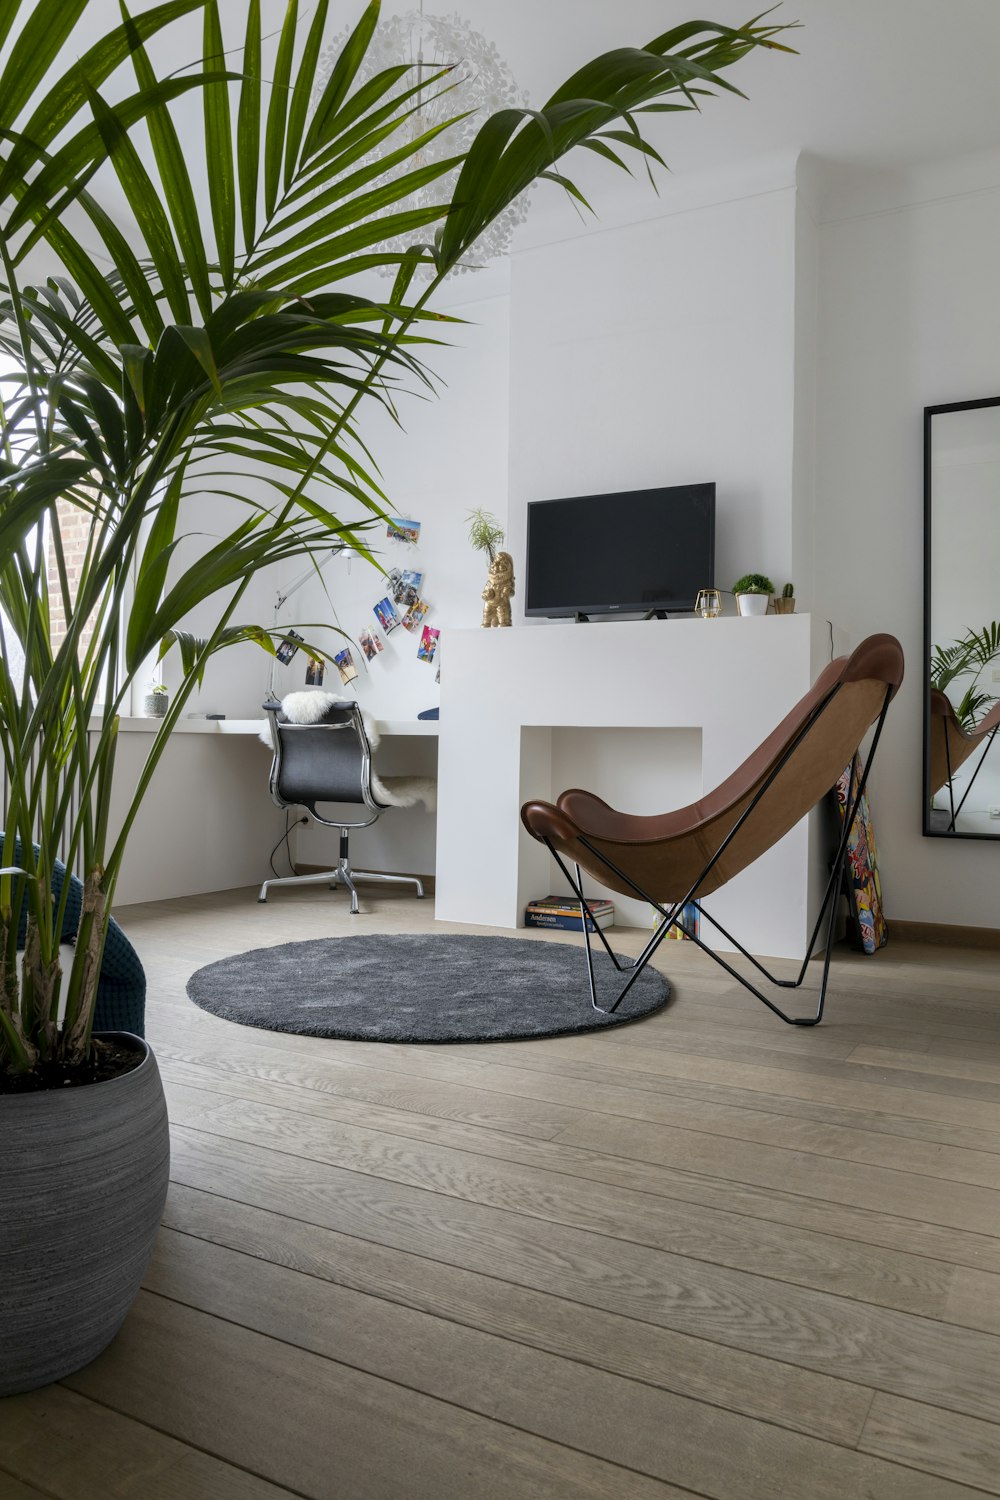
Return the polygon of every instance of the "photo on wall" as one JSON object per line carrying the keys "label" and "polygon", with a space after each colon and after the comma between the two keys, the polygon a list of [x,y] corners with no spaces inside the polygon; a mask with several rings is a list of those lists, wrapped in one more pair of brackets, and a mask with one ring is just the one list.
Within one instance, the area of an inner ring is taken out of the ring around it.
{"label": "photo on wall", "polygon": [[419,542],[421,527],[421,523],[417,520],[398,518],[390,518],[387,525],[387,536],[389,540],[403,542],[414,546]]}
{"label": "photo on wall", "polygon": [[296,630],[290,629],[277,647],[275,653],[277,661],[284,665],[288,665],[299,650],[297,642],[301,642],[303,638]]}
{"label": "photo on wall", "polygon": [[437,648],[440,633],[438,629],[424,625],[417,655],[419,660],[429,663],[433,663]]}
{"label": "photo on wall", "polygon": [[309,656],[307,663],[305,681],[306,686],[319,687],[323,685],[325,669],[325,661]]}
{"label": "photo on wall", "polygon": [[423,577],[422,573],[411,570],[402,570],[394,568],[388,572],[389,592],[396,606],[408,608],[417,602]]}
{"label": "photo on wall", "polygon": [[376,631],[364,627],[358,634],[358,644],[367,661],[373,661],[384,649],[384,644]]}
{"label": "photo on wall", "polygon": [[390,599],[387,596],[374,605],[373,611],[386,636],[393,631],[401,623],[399,615]]}
{"label": "photo on wall", "polygon": [[358,675],[350,648],[346,648],[334,656],[333,660],[338,669],[340,677],[342,683],[346,684],[357,678]]}
{"label": "photo on wall", "polygon": [[410,607],[402,619],[402,623],[405,629],[412,633],[417,632],[421,625],[428,611],[429,606],[426,602],[418,598]]}

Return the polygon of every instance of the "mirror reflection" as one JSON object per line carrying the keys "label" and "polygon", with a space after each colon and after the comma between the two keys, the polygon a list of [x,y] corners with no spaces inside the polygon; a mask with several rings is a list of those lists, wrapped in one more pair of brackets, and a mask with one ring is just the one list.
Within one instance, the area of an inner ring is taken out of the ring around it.
{"label": "mirror reflection", "polygon": [[926,555],[925,637],[926,643],[924,833],[949,837],[1000,838],[1000,499],[1000,397],[925,409],[925,533]]}

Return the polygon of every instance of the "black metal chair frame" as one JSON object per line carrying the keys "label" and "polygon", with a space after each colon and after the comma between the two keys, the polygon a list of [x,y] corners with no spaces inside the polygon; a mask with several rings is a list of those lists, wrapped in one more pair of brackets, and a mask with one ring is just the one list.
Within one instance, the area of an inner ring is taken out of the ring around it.
{"label": "black metal chair frame", "polygon": [[[829,914],[821,984],[815,1014],[799,1018],[788,1015],[703,940],[682,928],[692,940],[731,976],[788,1025],[813,1026],[822,1021],[836,925],[837,901],[845,876],[849,841],[864,794],[894,688],[887,687],[867,760],[852,800],[850,779],[841,837],[819,912],[796,979],[778,979],[706,911],[697,900],[697,892],[839,689],[839,685],[817,705],[685,895],[667,910],[580,833],[579,840],[595,858],[644,901],[652,904],[663,920],[632,965],[622,963],[593,917],[583,891],[579,864],[575,864],[575,881],[565,862],[548,838],[544,840],[580,903],[592,1008],[603,1014],[614,1014],[673,926],[680,926],[684,908],[692,904],[775,988],[796,989],[802,985],[824,917]],[[606,1009],[598,1004],[590,932],[592,926],[617,971],[629,976],[614,1002]]]}
{"label": "black metal chair frame", "polygon": [[990,732],[985,741],[982,752],[957,807],[955,806],[953,780],[953,772],[951,763],[950,744],[946,720],[944,741],[948,779],[948,790],[951,816],[947,832],[952,833],[956,832],[956,820],[982,767],[988,752],[1000,728],[999,724]]}

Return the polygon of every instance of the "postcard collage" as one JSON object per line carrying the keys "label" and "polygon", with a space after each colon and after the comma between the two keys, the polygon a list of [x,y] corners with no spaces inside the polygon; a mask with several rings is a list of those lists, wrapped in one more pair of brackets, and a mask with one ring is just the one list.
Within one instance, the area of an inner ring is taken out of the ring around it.
{"label": "postcard collage", "polygon": [[[416,639],[416,659],[433,666],[438,651],[439,629],[424,623],[430,607],[422,595],[424,576],[423,572],[395,567],[390,569],[385,580],[386,592],[372,606],[372,621],[364,622],[357,631],[357,645],[368,664],[375,664],[385,649],[385,638],[400,627]],[[387,525],[387,539],[403,547],[416,547],[420,540],[421,522],[412,519],[392,518]],[[342,682],[346,685],[358,677],[358,670],[351,648],[346,648],[333,656]]]}

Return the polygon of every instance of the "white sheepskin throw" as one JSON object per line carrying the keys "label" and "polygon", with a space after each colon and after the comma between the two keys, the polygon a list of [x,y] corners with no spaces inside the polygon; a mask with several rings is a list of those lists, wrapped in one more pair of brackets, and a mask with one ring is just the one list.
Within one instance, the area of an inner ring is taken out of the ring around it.
{"label": "white sheepskin throw", "polygon": [[[430,813],[436,810],[436,780],[426,777],[389,777],[384,780],[378,776],[373,766],[370,774],[371,788],[376,801],[387,806],[411,807],[422,803]],[[287,694],[281,704],[282,711],[289,722],[296,724],[313,724],[321,722],[330,709],[340,706],[353,706],[356,700],[340,696],[321,689],[310,689]],[[361,718],[372,752],[381,743],[376,722],[365,709],[361,708]],[[264,726],[259,738],[267,745],[271,747],[270,724]]]}

